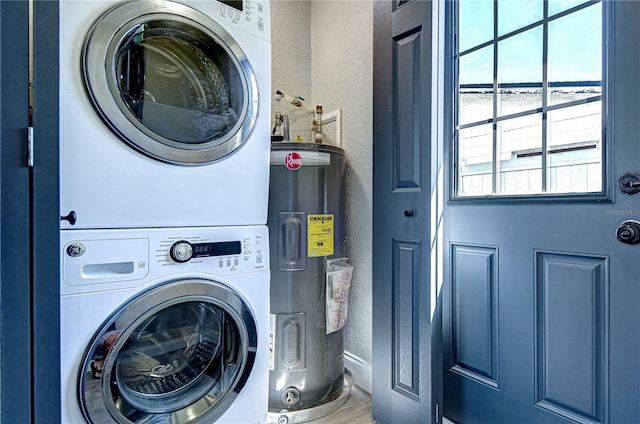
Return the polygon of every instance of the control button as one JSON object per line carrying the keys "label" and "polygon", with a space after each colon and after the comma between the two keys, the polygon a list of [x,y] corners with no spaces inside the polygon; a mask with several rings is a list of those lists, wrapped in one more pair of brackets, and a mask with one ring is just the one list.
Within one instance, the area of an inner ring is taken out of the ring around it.
{"label": "control button", "polygon": [[188,241],[182,240],[173,244],[170,249],[170,257],[176,262],[182,263],[190,260],[193,256],[193,249],[191,244]]}
{"label": "control button", "polygon": [[221,269],[224,265],[224,262],[221,258],[219,261],[219,266]]}
{"label": "control button", "polygon": [[261,264],[262,262],[262,255],[260,254],[256,256],[256,263]]}
{"label": "control button", "polygon": [[239,262],[238,258],[235,258],[234,261],[234,265],[237,266],[238,266]]}
{"label": "control button", "polygon": [[227,266],[230,267],[231,265],[231,259],[227,259]]}
{"label": "control button", "polygon": [[259,12],[263,12],[263,5],[260,3],[258,3],[258,10]]}
{"label": "control button", "polygon": [[233,18],[233,12],[230,8],[228,11],[228,14],[229,18]]}
{"label": "control button", "polygon": [[226,7],[222,6],[220,8],[220,14],[223,18],[224,17],[226,13],[225,8]]}
{"label": "control button", "polygon": [[262,31],[264,30],[264,25],[262,21],[259,21],[258,24],[258,29]]}
{"label": "control button", "polygon": [[263,237],[260,236],[256,237],[256,244],[260,245],[261,243],[262,245],[262,238]]}
{"label": "control button", "polygon": [[241,18],[240,13],[236,13],[236,16],[235,17],[237,21],[240,21]]}
{"label": "control button", "polygon": [[73,257],[77,257],[81,256],[85,253],[86,249],[84,245],[83,244],[78,242],[74,242],[67,247],[66,251],[68,256]]}

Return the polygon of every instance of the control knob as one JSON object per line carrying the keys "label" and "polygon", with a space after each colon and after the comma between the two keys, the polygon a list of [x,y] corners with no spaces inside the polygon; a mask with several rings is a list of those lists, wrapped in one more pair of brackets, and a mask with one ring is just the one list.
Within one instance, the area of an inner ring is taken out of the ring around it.
{"label": "control knob", "polygon": [[183,263],[189,261],[193,256],[193,249],[191,243],[185,240],[180,240],[172,245],[170,249],[170,258],[176,262]]}

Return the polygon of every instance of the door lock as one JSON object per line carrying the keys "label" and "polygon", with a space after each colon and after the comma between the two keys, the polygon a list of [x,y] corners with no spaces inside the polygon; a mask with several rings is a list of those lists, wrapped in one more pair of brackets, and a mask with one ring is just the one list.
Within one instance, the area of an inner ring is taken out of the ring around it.
{"label": "door lock", "polygon": [[622,222],[616,231],[616,236],[619,241],[626,244],[636,244],[640,243],[640,222],[633,220],[629,220]]}
{"label": "door lock", "polygon": [[620,190],[624,193],[628,195],[632,195],[640,193],[640,174],[633,172],[629,172],[621,176],[618,182],[618,186]]}

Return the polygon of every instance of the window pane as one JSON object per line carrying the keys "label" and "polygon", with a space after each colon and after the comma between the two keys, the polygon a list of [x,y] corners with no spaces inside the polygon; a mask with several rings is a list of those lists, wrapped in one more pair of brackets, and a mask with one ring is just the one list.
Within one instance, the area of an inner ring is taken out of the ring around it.
{"label": "window pane", "polygon": [[493,39],[494,31],[494,5],[493,1],[479,0],[459,0],[459,51],[462,52],[468,49]]}
{"label": "window pane", "polygon": [[548,183],[548,191],[554,193],[598,192],[602,190],[602,118],[601,114],[602,102],[598,101],[577,106],[550,111],[547,116]]}
{"label": "window pane", "polygon": [[498,42],[498,62],[499,106],[498,116],[502,116],[523,111],[536,109],[542,106],[542,89],[543,53],[542,49],[543,33],[541,26]]}
{"label": "window pane", "polygon": [[542,186],[542,149],[542,113],[498,122],[497,129],[499,160],[498,167],[499,183],[498,194],[521,194],[540,193]]}
{"label": "window pane", "polygon": [[498,2],[498,36],[501,36],[541,20],[543,17],[543,0],[502,0]]}
{"label": "window pane", "polygon": [[493,149],[493,133],[491,124],[464,129],[458,131],[458,194],[462,196],[467,196],[490,195],[492,192],[492,171]]}
{"label": "window pane", "polygon": [[556,14],[564,11],[584,3],[586,2],[583,0],[548,0],[548,13],[550,17]]}
{"label": "window pane", "polygon": [[[459,0],[459,49],[456,53],[457,64],[456,123],[456,196],[484,196],[594,193],[603,192],[602,108],[603,90],[602,2],[592,4],[583,0],[494,0],[492,9],[491,2],[474,0]],[[489,25],[495,25],[493,37]]]}
{"label": "window pane", "polygon": [[602,32],[601,28],[602,16],[602,7],[599,3],[587,8],[550,22],[549,27],[548,66],[549,92],[549,104],[557,104],[601,94],[602,66]]}
{"label": "window pane", "polygon": [[459,82],[460,86],[458,123],[462,125],[469,123],[488,119],[493,117],[493,46],[489,46],[461,57],[459,63]]}

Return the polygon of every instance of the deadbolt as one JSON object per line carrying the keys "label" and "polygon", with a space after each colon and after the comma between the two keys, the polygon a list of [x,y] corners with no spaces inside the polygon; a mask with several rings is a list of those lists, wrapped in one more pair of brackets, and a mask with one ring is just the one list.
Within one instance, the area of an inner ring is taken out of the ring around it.
{"label": "deadbolt", "polygon": [[629,172],[620,177],[618,183],[619,189],[624,193],[628,195],[632,195],[640,193],[640,174],[633,172]]}
{"label": "deadbolt", "polygon": [[633,220],[629,220],[622,222],[616,231],[616,236],[619,241],[626,244],[636,244],[640,243],[640,222]]}

